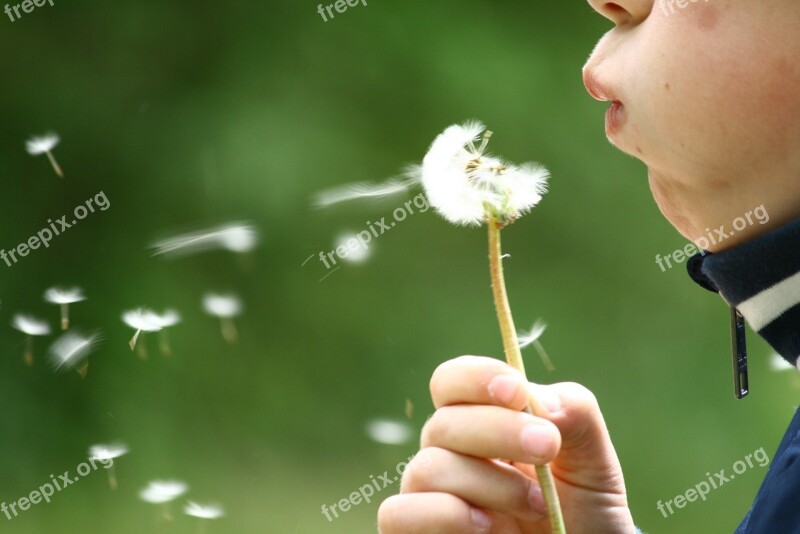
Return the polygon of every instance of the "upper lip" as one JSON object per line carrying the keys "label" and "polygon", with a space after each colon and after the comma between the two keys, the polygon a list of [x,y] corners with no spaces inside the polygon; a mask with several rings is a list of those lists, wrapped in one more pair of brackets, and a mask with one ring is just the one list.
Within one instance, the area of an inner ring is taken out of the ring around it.
{"label": "upper lip", "polygon": [[599,101],[619,102],[612,91],[598,80],[594,74],[588,69],[583,70],[583,81],[587,90],[592,97]]}

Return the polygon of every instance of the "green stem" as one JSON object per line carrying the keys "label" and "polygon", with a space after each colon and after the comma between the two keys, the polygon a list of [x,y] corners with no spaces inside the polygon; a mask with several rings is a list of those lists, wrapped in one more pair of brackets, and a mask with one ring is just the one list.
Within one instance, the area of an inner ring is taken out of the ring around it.
{"label": "green stem", "polygon": [[[506,290],[502,264],[502,253],[500,233],[502,226],[494,217],[490,217],[488,221],[489,255],[493,295],[507,363],[525,375],[525,370]],[[536,473],[547,505],[552,534],[565,534],[566,530],[553,475],[549,465],[535,466]],[[546,408],[529,392],[527,405],[525,411],[539,417],[545,417],[547,413]]]}

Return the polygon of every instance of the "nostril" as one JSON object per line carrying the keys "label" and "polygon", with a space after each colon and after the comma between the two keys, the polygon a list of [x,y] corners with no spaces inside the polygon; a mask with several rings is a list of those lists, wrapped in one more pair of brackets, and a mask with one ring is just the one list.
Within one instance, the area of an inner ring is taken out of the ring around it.
{"label": "nostril", "polygon": [[602,7],[602,14],[607,18],[613,21],[617,24],[622,24],[628,22],[632,18],[632,14],[626,9],[619,4],[614,2],[605,2]]}
{"label": "nostril", "polygon": [[604,4],[603,9],[604,9],[616,15],[625,14],[628,12],[616,3],[608,2]]}

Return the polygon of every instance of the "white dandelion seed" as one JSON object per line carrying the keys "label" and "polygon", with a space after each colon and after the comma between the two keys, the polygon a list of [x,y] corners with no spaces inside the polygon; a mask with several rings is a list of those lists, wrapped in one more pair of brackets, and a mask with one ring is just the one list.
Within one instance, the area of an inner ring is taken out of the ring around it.
{"label": "white dandelion seed", "polygon": [[188,491],[188,485],[182,481],[170,480],[153,480],[139,493],[140,498],[146,502],[154,504],[159,504],[169,502],[179,497]]}
{"label": "white dandelion seed", "polygon": [[54,170],[59,177],[63,178],[63,172],[60,166],[57,162],[52,154],[52,150],[60,143],[60,137],[54,133],[49,133],[40,137],[33,136],[26,143],[26,148],[29,154],[35,156],[43,154],[46,154]]}
{"label": "white dandelion seed", "polygon": [[116,490],[118,486],[114,465],[114,460],[128,453],[130,448],[126,445],[119,442],[114,444],[100,444],[94,445],[89,448],[88,456],[89,460],[96,460],[102,462],[110,462],[107,468],[108,474],[109,486],[111,490]]}
{"label": "white dandelion seed", "polygon": [[[136,348],[138,338],[141,332],[154,332],[162,329],[157,320],[159,316],[152,311],[144,308],[140,308],[132,310],[125,311],[122,316],[123,322],[130,327],[137,330],[129,342],[129,345],[132,351]],[[139,356],[143,359],[147,358],[146,350],[143,343],[140,345]]]}
{"label": "white dandelion seed", "polygon": [[167,335],[167,328],[173,326],[181,321],[181,316],[176,310],[168,309],[162,314],[151,312],[147,319],[159,326],[161,329],[159,333],[160,337],[160,349],[163,356],[171,356],[172,352]]}
{"label": "white dandelion seed", "polygon": [[518,166],[487,154],[486,149],[492,134],[481,122],[474,121],[459,125],[450,126],[433,141],[418,171],[427,197],[431,205],[448,221],[461,225],[481,225],[491,217],[503,225],[509,224],[539,203],[546,190],[548,171],[538,164],[528,163]]}
{"label": "white dandelion seed", "polygon": [[69,304],[75,303],[87,299],[83,294],[82,289],[77,287],[65,289],[63,288],[53,287],[45,291],[44,298],[47,302],[60,305],[61,311],[61,325],[63,331],[69,329]]}
{"label": "white dandelion seed", "polygon": [[34,360],[33,351],[33,336],[44,336],[49,335],[51,331],[48,323],[28,315],[17,314],[12,317],[12,327],[17,330],[27,335],[23,360],[26,365],[31,366]]}
{"label": "white dandelion seed", "polygon": [[170,512],[169,503],[182,495],[188,491],[188,485],[182,481],[170,480],[156,480],[150,482],[145,488],[140,491],[139,496],[143,501],[153,504],[163,504],[164,520],[171,521],[172,517]]}
{"label": "white dandelion seed", "polygon": [[224,509],[221,505],[215,504],[200,504],[189,500],[184,508],[184,514],[201,519],[217,519],[224,516]]}
{"label": "white dandelion seed", "polygon": [[256,228],[249,224],[238,222],[232,222],[216,227],[178,235],[157,241],[152,244],[153,256],[164,255],[175,257],[195,254],[212,250],[226,250],[240,254],[250,252],[257,246],[259,238]]}
{"label": "white dandelion seed", "polygon": [[531,345],[533,345],[540,357],[545,367],[549,371],[553,371],[556,369],[540,341],[539,340],[548,326],[540,320],[537,320],[529,331],[522,331],[518,333],[519,349],[523,349]]}
{"label": "white dandelion seed", "polygon": [[92,350],[100,340],[99,334],[92,334],[87,336],[75,331],[71,331],[61,336],[50,346],[49,350],[50,360],[56,371],[60,371],[68,368],[76,370],[84,379],[88,371],[88,356]]}
{"label": "white dandelion seed", "polygon": [[325,208],[343,202],[358,199],[373,199],[385,197],[405,192],[418,183],[419,180],[415,173],[406,171],[402,178],[393,178],[378,184],[374,184],[366,182],[359,182],[336,187],[318,192],[311,201],[316,208]]}
{"label": "white dandelion seed", "polygon": [[343,261],[356,264],[365,262],[370,257],[371,253],[370,245],[359,239],[358,234],[349,234],[341,234],[335,243],[334,250],[343,250],[345,254],[337,254]]}
{"label": "white dandelion seed", "polygon": [[203,298],[203,307],[207,314],[220,318],[221,332],[225,340],[232,344],[236,342],[238,338],[238,333],[233,318],[241,314],[242,310],[242,305],[241,301],[236,295],[230,294],[221,294],[207,293]]}
{"label": "white dandelion seed", "polygon": [[372,440],[383,444],[398,445],[407,443],[413,436],[413,431],[410,425],[403,421],[387,419],[375,419],[367,423],[366,428],[366,433]]}

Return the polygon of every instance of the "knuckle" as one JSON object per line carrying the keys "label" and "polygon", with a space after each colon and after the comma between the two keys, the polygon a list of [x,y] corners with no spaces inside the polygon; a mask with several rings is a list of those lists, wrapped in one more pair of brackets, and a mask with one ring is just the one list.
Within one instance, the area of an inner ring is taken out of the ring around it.
{"label": "knuckle", "polygon": [[401,499],[396,496],[391,496],[384,500],[381,504],[378,511],[378,524],[380,532],[384,534],[388,534],[395,531],[397,527],[400,523],[400,519],[403,515]]}
{"label": "knuckle", "polygon": [[441,433],[441,426],[442,412],[446,408],[441,408],[430,416],[422,428],[420,435],[420,448],[423,449],[430,446],[433,443],[440,439]]}
{"label": "knuckle", "polygon": [[592,411],[599,410],[599,403],[594,393],[589,389],[583,385],[575,382],[568,382],[561,385],[562,389],[570,400],[570,404],[575,406],[582,411],[590,412]]}
{"label": "knuckle", "polygon": [[419,451],[406,467],[401,482],[401,493],[420,492],[432,488],[437,478],[436,472],[439,465],[446,460],[449,455],[448,451],[435,447],[428,447]]}

